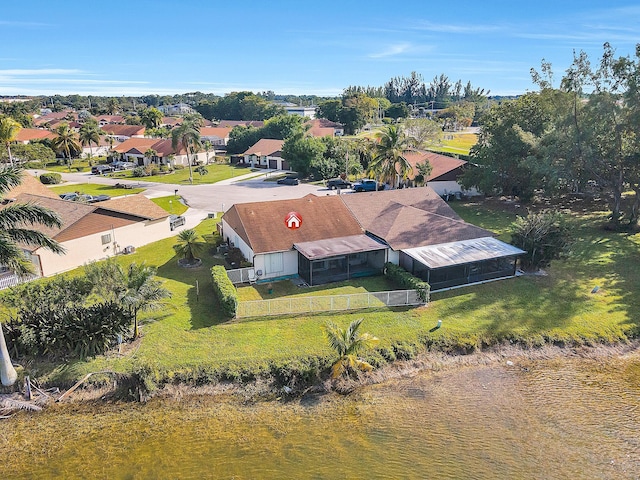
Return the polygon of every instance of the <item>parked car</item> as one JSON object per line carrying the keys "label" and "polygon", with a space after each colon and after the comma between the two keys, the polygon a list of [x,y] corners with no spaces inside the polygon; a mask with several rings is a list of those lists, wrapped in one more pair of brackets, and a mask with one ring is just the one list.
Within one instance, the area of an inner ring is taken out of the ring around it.
{"label": "parked car", "polygon": [[276,184],[289,185],[298,185],[299,181],[296,177],[292,177],[288,176],[278,180]]}
{"label": "parked car", "polygon": [[171,215],[170,218],[170,230],[172,231],[176,228],[185,224],[186,220],[184,216],[178,215]]}
{"label": "parked car", "polygon": [[78,194],[73,192],[67,192],[69,193],[60,194],[59,197],[64,200],[68,200],[71,201],[78,197]]}
{"label": "parked car", "polygon": [[132,162],[122,161],[115,161],[111,163],[112,168],[115,170],[124,170],[133,168],[137,165],[136,164]]}
{"label": "parked car", "polygon": [[105,165],[101,164],[102,165],[95,165],[91,167],[91,173],[94,174],[101,175],[105,173],[113,172],[114,171],[113,167],[109,165]]}
{"label": "parked car", "polygon": [[344,179],[340,178],[335,178],[327,181],[327,186],[330,190],[346,188],[350,188],[352,187],[352,183]]}
{"label": "parked car", "polygon": [[109,195],[103,194],[99,194],[101,195],[94,196],[90,196],[91,198],[87,201],[90,203],[94,203],[109,200],[111,197]]}
{"label": "parked car", "polygon": [[376,180],[372,179],[363,179],[353,184],[352,187],[355,192],[371,191],[382,190],[384,187],[384,185],[380,185]]}

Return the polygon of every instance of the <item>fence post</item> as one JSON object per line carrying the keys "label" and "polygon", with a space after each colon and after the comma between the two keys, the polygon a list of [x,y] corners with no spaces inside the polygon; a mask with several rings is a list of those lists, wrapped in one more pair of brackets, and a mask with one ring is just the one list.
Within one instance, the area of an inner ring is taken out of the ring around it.
{"label": "fence post", "polygon": [[406,305],[409,305],[409,290],[407,290],[406,293]]}

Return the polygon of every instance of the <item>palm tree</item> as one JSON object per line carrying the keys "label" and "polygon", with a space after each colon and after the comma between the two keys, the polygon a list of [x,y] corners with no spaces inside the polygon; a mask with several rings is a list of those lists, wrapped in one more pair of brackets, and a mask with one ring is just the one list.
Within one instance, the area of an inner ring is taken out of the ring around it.
{"label": "palm tree", "polygon": [[106,302],[121,303],[127,307],[134,321],[133,332],[133,338],[137,338],[139,334],[138,320],[137,316],[138,312],[155,310],[164,306],[163,300],[171,296],[170,291],[164,288],[162,282],[156,279],[157,269],[143,263],[139,265],[134,262],[127,269],[112,259],[101,262],[91,263],[85,266],[85,276],[92,286],[92,291]]}
{"label": "palm tree", "polygon": [[0,118],[0,140],[5,146],[7,150],[10,164],[13,165],[13,160],[10,147],[11,142],[15,141],[18,134],[22,127],[19,123],[12,118],[7,116],[3,116],[5,117]]}
{"label": "palm tree", "polygon": [[330,346],[338,353],[338,358],[332,367],[332,378],[336,378],[350,371],[371,371],[373,368],[370,364],[358,358],[358,354],[367,349],[372,347],[380,341],[377,338],[367,333],[360,335],[358,331],[363,319],[357,319],[352,322],[347,329],[343,329],[330,322],[325,325],[325,332]]}
{"label": "palm tree", "polygon": [[157,156],[157,150],[156,152],[153,148],[149,148],[144,152],[144,156],[149,159],[149,162],[152,163],[153,158]]}
{"label": "palm tree", "polygon": [[[18,244],[22,244],[46,248],[56,253],[63,253],[64,249],[57,242],[46,235],[36,230],[28,228],[29,226],[42,225],[49,227],[61,227],[61,221],[57,214],[43,207],[32,204],[19,204],[13,203],[0,210],[0,263],[19,276],[24,277],[34,272],[34,266],[25,256]],[[12,386],[18,377],[9,357],[0,323],[0,379],[3,386]],[[0,197],[14,187],[21,183],[23,173],[21,169],[12,166],[0,169]]]}
{"label": "palm tree", "polygon": [[133,339],[138,338],[139,334],[138,319],[137,315],[141,311],[147,311],[156,310],[163,307],[165,304],[163,300],[171,297],[171,292],[163,287],[163,283],[155,278],[157,271],[155,267],[147,266],[144,262],[138,266],[135,262],[130,264],[124,276],[125,280],[126,290],[121,297],[121,302],[128,307],[134,320]]}
{"label": "palm tree", "polygon": [[201,177],[208,174],[209,172],[205,165],[199,165],[196,169],[196,171],[200,176]]}
{"label": "palm tree", "polygon": [[154,107],[151,107],[144,110],[140,113],[140,119],[142,123],[145,127],[149,129],[156,128],[160,127],[161,123],[162,123],[163,115],[161,111]]}
{"label": "palm tree", "polygon": [[209,154],[211,150],[213,145],[212,144],[209,140],[205,140],[202,144],[203,147],[206,153],[206,160],[207,166],[210,162],[209,157]]}
{"label": "palm tree", "polygon": [[191,264],[195,262],[197,256],[205,247],[206,243],[199,239],[195,229],[186,229],[179,233],[177,237],[179,242],[173,247],[177,254],[187,261],[185,262]]}
{"label": "palm tree", "polygon": [[52,140],[52,146],[59,152],[63,154],[63,157],[67,159],[69,170],[71,170],[72,156],[72,152],[76,152],[81,151],[80,145],[78,143],[77,136],[67,123],[62,123],[57,127],[55,128],[54,133],[58,136]]}
{"label": "palm tree", "polygon": [[185,149],[189,166],[189,181],[191,185],[193,182],[192,162],[189,156],[190,153],[195,154],[201,146],[200,137],[200,132],[201,122],[197,119],[186,119],[183,123],[172,131],[172,147],[176,154],[180,146]]}
{"label": "palm tree", "polygon": [[377,143],[373,146],[374,151],[372,160],[369,166],[370,170],[376,173],[380,181],[386,183],[395,184],[396,176],[406,178],[413,170],[405,155],[408,152],[413,151],[410,140],[397,125],[389,125],[382,131],[378,132],[375,136]]}
{"label": "palm tree", "polygon": [[100,131],[96,119],[88,119],[83,125],[80,129],[79,134],[79,140],[83,146],[89,145],[90,149],[89,161],[91,165],[91,159],[93,155],[92,148],[92,143],[98,146],[100,141]]}

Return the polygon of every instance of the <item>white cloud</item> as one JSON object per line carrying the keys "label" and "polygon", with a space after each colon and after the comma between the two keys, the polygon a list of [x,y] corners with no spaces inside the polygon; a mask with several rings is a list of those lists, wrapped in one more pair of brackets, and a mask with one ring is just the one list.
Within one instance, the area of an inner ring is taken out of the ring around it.
{"label": "white cloud", "polygon": [[408,52],[411,48],[411,44],[406,43],[391,45],[379,52],[370,54],[367,56],[370,58],[380,58],[393,57]]}

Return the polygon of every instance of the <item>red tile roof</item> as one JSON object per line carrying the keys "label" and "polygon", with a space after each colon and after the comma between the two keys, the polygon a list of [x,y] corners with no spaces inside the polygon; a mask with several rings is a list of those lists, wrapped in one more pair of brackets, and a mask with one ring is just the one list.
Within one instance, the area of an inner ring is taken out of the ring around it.
{"label": "red tile roof", "polygon": [[469,162],[433,152],[416,151],[418,152],[409,152],[405,154],[405,157],[411,165],[414,171],[407,177],[413,179],[418,172],[416,165],[419,163],[423,163],[428,160],[432,167],[432,171],[426,181],[433,181],[446,174],[462,167]]}
{"label": "red tile roof", "polygon": [[231,127],[201,127],[200,132],[200,137],[217,137],[223,139],[229,137],[229,134],[232,129]]}
{"label": "red tile roof", "polygon": [[101,127],[102,131],[108,134],[113,135],[126,136],[131,137],[135,135],[143,135],[145,131],[145,127],[140,125],[126,125],[112,124],[108,124]]}
{"label": "red tile roof", "polygon": [[16,141],[22,143],[32,141],[47,139],[52,139],[58,136],[49,130],[32,128],[22,128],[17,134]]}
{"label": "red tile roof", "polygon": [[283,140],[268,139],[261,139],[247,150],[243,155],[249,155],[270,156],[276,153],[281,151],[283,146],[284,142]]}

